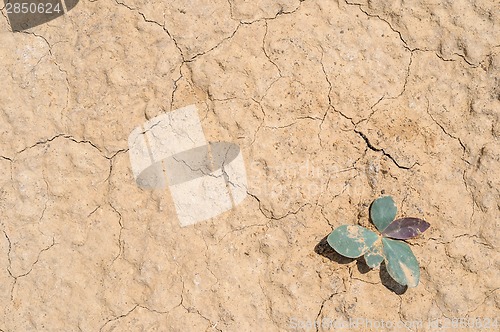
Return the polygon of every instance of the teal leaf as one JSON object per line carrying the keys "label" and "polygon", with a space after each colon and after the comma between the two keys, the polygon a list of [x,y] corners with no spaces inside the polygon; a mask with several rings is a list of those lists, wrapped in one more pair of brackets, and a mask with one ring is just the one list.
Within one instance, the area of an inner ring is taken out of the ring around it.
{"label": "teal leaf", "polygon": [[409,287],[416,287],[418,284],[420,275],[419,264],[407,243],[386,238],[382,238],[387,270],[390,276],[401,285],[406,285]]}
{"label": "teal leaf", "polygon": [[391,196],[384,196],[375,200],[372,204],[370,210],[370,216],[373,222],[379,231],[383,232],[386,227],[393,221],[395,217],[397,212],[397,208]]}
{"label": "teal leaf", "polygon": [[360,226],[354,225],[341,225],[329,234],[327,241],[332,248],[341,255],[351,258],[358,258],[368,251],[379,237],[376,233]]}
{"label": "teal leaf", "polygon": [[375,268],[379,266],[382,262],[384,260],[384,256],[383,245],[381,239],[378,239],[373,245],[365,254],[364,256],[366,264],[371,268]]}

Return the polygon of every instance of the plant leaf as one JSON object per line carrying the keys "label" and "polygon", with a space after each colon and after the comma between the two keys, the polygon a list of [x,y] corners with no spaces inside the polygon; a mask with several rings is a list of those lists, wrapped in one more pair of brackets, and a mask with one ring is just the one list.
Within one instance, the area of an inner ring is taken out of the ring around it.
{"label": "plant leaf", "polygon": [[385,229],[382,233],[383,236],[392,238],[397,239],[401,239],[403,240],[412,238],[418,236],[429,228],[431,225],[422,219],[409,217],[407,218],[402,218],[395,220],[385,228]]}
{"label": "plant leaf", "polygon": [[380,237],[373,245],[365,254],[364,257],[367,265],[371,268],[375,268],[379,266],[381,264],[385,257],[384,258],[383,245]]}
{"label": "plant leaf", "polygon": [[351,258],[358,258],[368,251],[374,243],[379,237],[376,233],[360,226],[354,225],[341,225],[329,234],[327,241],[331,247],[341,255]]}
{"label": "plant leaf", "polygon": [[383,232],[388,225],[393,221],[395,217],[397,212],[397,208],[391,196],[384,196],[375,200],[372,204],[370,210],[370,216],[373,222],[379,231]]}
{"label": "plant leaf", "polygon": [[382,238],[385,256],[386,266],[390,276],[396,281],[402,285],[406,285],[409,287],[416,287],[418,284],[420,275],[419,264],[407,243],[386,238]]}

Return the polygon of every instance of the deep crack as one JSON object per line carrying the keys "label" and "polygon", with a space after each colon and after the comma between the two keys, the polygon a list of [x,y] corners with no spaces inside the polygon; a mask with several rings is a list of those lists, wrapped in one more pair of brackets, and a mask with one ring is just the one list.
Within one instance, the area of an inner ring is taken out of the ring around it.
{"label": "deep crack", "polygon": [[372,145],[366,135],[360,131],[356,129],[354,129],[354,133],[355,131],[365,142],[368,148],[373,151],[378,152],[382,152],[382,154],[391,160],[398,168],[406,170],[412,169],[415,165],[421,165],[417,162],[414,162],[414,164],[410,166],[406,166],[399,164],[393,156],[385,151],[383,148],[378,148]]}

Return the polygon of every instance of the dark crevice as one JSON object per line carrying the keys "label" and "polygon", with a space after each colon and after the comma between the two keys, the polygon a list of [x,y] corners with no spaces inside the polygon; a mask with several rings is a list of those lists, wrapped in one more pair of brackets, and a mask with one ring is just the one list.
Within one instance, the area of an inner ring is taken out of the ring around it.
{"label": "dark crevice", "polygon": [[247,192],[248,195],[252,197],[257,201],[259,205],[259,209],[264,216],[268,219],[273,220],[280,220],[285,218],[289,216],[290,215],[295,215],[299,213],[305,206],[310,205],[312,205],[310,203],[306,203],[299,207],[297,210],[293,211],[289,211],[283,215],[281,216],[276,216],[272,210],[268,210],[263,208],[262,205],[261,200],[255,195],[249,192]]}
{"label": "dark crevice", "polygon": [[410,48],[407,43],[403,37],[401,32],[395,29],[390,22],[383,18],[378,15],[368,13],[363,7],[362,4],[349,2],[350,1],[345,0],[345,4],[352,6],[357,6],[361,12],[362,12],[369,17],[376,18],[384,22],[389,26],[392,31],[398,34],[399,38],[402,42],[405,49],[411,52],[415,49]]}
{"label": "dark crevice", "polygon": [[100,331],[101,331],[110,323],[114,321],[116,321],[122,318],[126,317],[139,307],[139,306],[137,303],[133,308],[126,313],[110,319],[105,323],[103,324],[99,330]]}
{"label": "dark crevice", "polygon": [[[386,23],[390,28],[394,32],[398,34],[399,38],[402,42],[405,49],[411,52],[418,51],[427,52],[431,52],[435,53],[437,57],[444,61],[456,61],[452,59],[448,59],[444,58],[442,54],[436,50],[433,50],[415,47],[414,48],[410,47],[404,38],[401,32],[394,28],[390,22],[379,15],[375,14],[370,14],[363,6],[363,4],[351,2],[345,0],[345,3],[350,6],[355,6],[359,8],[359,10],[369,17],[376,18]],[[480,66],[480,64],[475,64],[469,60],[467,58],[464,54],[461,54],[454,51],[453,55],[455,55],[462,59],[467,65],[473,68],[476,68]]]}
{"label": "dark crevice", "polygon": [[365,142],[368,148],[373,151],[378,152],[382,152],[382,154],[391,160],[398,168],[406,170],[412,169],[415,165],[421,165],[417,162],[410,166],[406,166],[399,164],[395,158],[390,154],[386,152],[383,148],[378,148],[372,145],[366,135],[360,131],[356,129],[354,129],[354,133],[355,131]]}
{"label": "dark crevice", "polygon": [[317,324],[321,321],[320,318],[321,315],[326,302],[330,301],[334,296],[344,292],[334,292],[327,298],[322,301],[319,311],[316,317],[316,321],[314,322],[318,323],[314,325],[316,325],[316,332],[320,332],[319,331],[320,324]]}
{"label": "dark crevice", "polygon": [[145,14],[141,12],[137,9],[133,8],[130,6],[117,0],[115,0],[116,3],[130,10],[131,11],[136,12],[142,17],[145,22],[149,23],[154,24],[162,28],[164,31],[174,43],[176,47],[179,52],[183,62],[187,61],[186,60],[184,54],[177,41],[164,25],[166,24],[161,24],[156,21],[146,18]]}

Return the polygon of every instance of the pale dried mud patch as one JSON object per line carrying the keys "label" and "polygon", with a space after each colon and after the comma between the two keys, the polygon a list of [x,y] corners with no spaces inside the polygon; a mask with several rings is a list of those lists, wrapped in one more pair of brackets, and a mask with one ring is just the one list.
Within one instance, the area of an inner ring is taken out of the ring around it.
{"label": "pale dried mud patch", "polygon": [[[321,326],[309,327],[306,322],[363,318],[399,322],[481,317],[500,318],[500,212],[500,119],[500,6],[494,1],[362,1],[180,0],[170,1],[108,0],[82,1],[66,15],[24,32],[11,32],[5,11],[0,16],[0,272],[0,331],[254,331],[329,330]],[[150,118],[190,104],[197,105],[207,140],[233,142],[240,146],[247,168],[248,196],[238,207],[206,222],[180,228],[168,190],[143,190],[136,186],[129,163],[127,137],[132,130]],[[382,193],[393,195],[401,215],[427,219],[432,228],[410,244],[422,268],[419,286],[400,292],[388,287],[383,271],[367,270],[354,260],[342,260],[318,245],[333,228],[346,224],[369,226],[368,205]]]}

